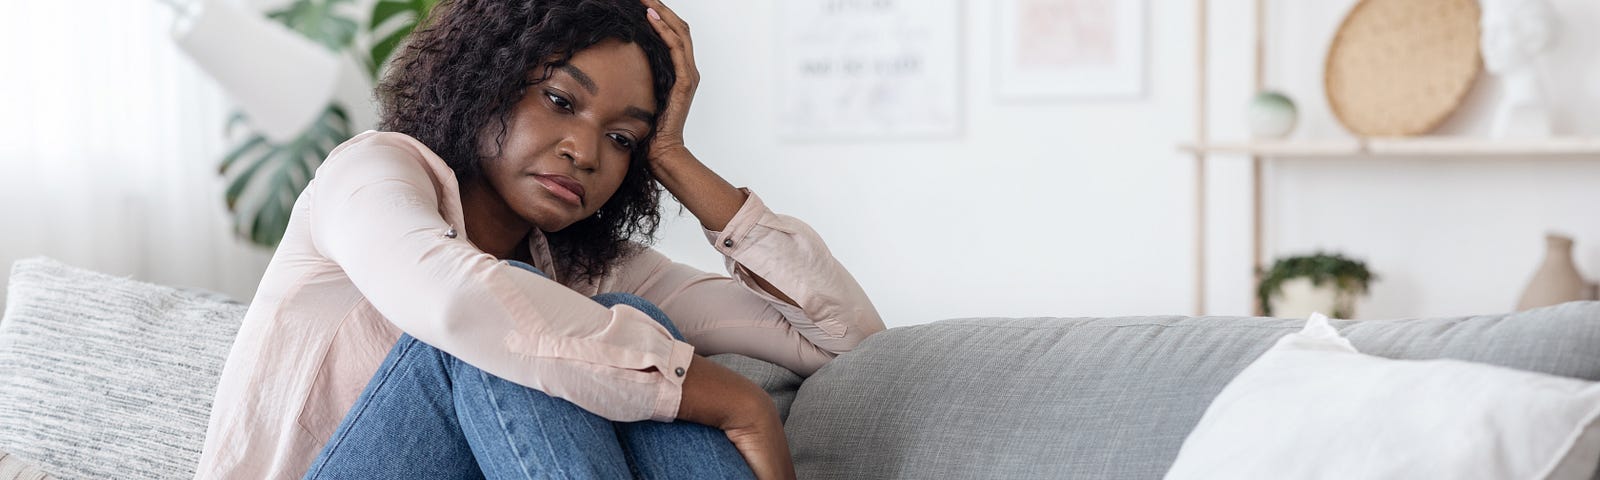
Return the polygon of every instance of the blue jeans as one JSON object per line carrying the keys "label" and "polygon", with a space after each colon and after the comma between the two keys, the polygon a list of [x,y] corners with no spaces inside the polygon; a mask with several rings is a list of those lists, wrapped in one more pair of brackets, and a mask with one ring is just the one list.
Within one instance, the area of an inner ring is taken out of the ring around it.
{"label": "blue jeans", "polygon": [[[720,429],[689,422],[611,422],[569,402],[488,374],[408,335],[402,335],[305,475],[305,479],[340,478],[518,479],[549,478],[615,479],[628,478],[755,478],[741,455]],[[681,340],[682,336],[658,307],[637,296],[610,292],[592,297],[603,305],[628,304],[648,314]],[[510,264],[543,275],[536,267],[511,260]]]}

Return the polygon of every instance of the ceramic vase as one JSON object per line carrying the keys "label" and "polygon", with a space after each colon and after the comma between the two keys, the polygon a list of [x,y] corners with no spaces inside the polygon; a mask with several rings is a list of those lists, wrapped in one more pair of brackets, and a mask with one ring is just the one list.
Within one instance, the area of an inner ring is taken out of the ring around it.
{"label": "ceramic vase", "polygon": [[1574,301],[1592,299],[1593,289],[1585,281],[1577,269],[1573,259],[1573,240],[1569,237],[1556,234],[1550,234],[1546,236],[1547,250],[1544,260],[1533,276],[1518,302],[1517,310],[1524,310]]}
{"label": "ceramic vase", "polygon": [[1278,294],[1269,298],[1273,316],[1279,318],[1305,319],[1316,311],[1335,318],[1345,319],[1353,318],[1357,297],[1356,293],[1338,290],[1336,281],[1327,281],[1318,287],[1307,277],[1286,279],[1281,285]]}
{"label": "ceramic vase", "polygon": [[1296,126],[1298,113],[1294,102],[1285,95],[1277,92],[1265,91],[1256,95],[1251,101],[1247,110],[1247,121],[1252,137],[1259,139],[1282,139],[1288,136]]}

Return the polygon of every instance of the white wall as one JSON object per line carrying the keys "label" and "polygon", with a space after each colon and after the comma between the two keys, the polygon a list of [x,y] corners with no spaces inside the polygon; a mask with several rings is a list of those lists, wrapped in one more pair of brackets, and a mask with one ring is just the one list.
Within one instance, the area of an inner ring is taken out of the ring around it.
{"label": "white wall", "polygon": [[[960,316],[1109,315],[1185,312],[1191,304],[1191,162],[1174,148],[1192,129],[1192,101],[1191,2],[1155,1],[1150,8],[1148,88],[1143,100],[1027,104],[997,101],[993,92],[994,3],[965,1],[963,51],[964,133],[949,140],[790,143],[778,140],[775,105],[776,4],[772,2],[682,1],[674,6],[693,26],[702,80],[687,134],[692,150],[705,162],[737,184],[753,187],[776,210],[804,219],[824,235],[832,249],[864,285],[890,325],[906,325]],[[696,221],[689,217],[670,225],[659,247],[672,256],[707,269],[720,269],[717,257],[698,235]]]}
{"label": "white wall", "polygon": [[[688,134],[691,146],[703,160],[737,184],[754,187],[774,208],[809,221],[862,282],[891,326],[965,316],[1188,314],[1192,305],[1192,159],[1176,152],[1175,144],[1193,138],[1194,1],[1149,0],[1147,94],[1135,101],[999,102],[993,93],[994,3],[966,1],[963,49],[966,125],[962,136],[942,141],[784,143],[775,133],[776,8],[772,2],[681,1],[675,7],[692,23],[703,80]],[[1600,161],[1567,159],[1329,159],[1275,161],[1267,171],[1268,253],[1274,255],[1328,248],[1366,259],[1383,278],[1361,310],[1366,319],[1508,311],[1542,254],[1542,232],[1553,227],[1577,235],[1581,268],[1600,277]],[[1320,95],[1321,64],[1328,40],[1353,0],[1331,2],[1271,1],[1268,85],[1288,91],[1303,107],[1301,135],[1311,138],[1345,136]],[[1248,160],[1223,157],[1210,162],[1209,311],[1242,315],[1250,311]],[[1240,107],[1251,92],[1251,4],[1249,0],[1214,0],[1212,6],[1212,137],[1243,138]],[[1600,134],[1600,82],[1593,34],[1582,30],[1600,21],[1593,2],[1555,1],[1571,26],[1559,52],[1564,132]],[[660,249],[707,270],[720,268],[689,217],[670,224]],[[1477,134],[1484,130],[1483,103],[1492,95],[1493,82],[1483,82],[1462,116],[1445,127],[1446,133]]]}

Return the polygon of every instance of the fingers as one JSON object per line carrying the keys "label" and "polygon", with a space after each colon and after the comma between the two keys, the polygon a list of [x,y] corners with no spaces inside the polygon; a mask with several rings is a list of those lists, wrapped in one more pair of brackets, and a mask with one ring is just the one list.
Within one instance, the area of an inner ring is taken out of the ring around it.
{"label": "fingers", "polygon": [[677,54],[680,50],[687,56],[687,60],[693,61],[693,41],[686,24],[657,0],[649,0],[660,7],[652,7],[648,10],[657,14],[650,17],[650,21],[660,35]]}
{"label": "fingers", "polygon": [[672,10],[659,0],[641,0],[654,14],[648,18],[658,32],[673,50],[674,62],[678,65],[679,75],[697,83],[698,72],[694,65],[694,55],[693,42],[688,24]]}
{"label": "fingers", "polygon": [[[664,110],[657,126],[658,139],[679,138],[680,146],[682,130],[694,95],[698,87],[699,77],[693,54],[693,45],[688,26],[678,15],[659,0],[640,0],[647,8],[647,20],[669,48],[669,54],[674,65],[676,79]],[[671,147],[670,142],[656,142],[653,147]]]}
{"label": "fingers", "polygon": [[698,74],[694,65],[692,54],[683,44],[677,34],[664,25],[662,21],[651,18],[658,33],[669,48],[669,54],[673,63],[677,80],[674,86],[674,90],[692,92],[698,82]]}
{"label": "fingers", "polygon": [[747,428],[740,428],[725,430],[726,435],[739,451],[759,479],[794,479],[795,475],[792,458],[779,420],[774,409],[769,421]]}
{"label": "fingers", "polygon": [[671,9],[664,4],[661,0],[642,0],[643,4],[657,12],[662,22],[687,43],[692,45],[692,41],[690,38],[690,30],[688,24]]}

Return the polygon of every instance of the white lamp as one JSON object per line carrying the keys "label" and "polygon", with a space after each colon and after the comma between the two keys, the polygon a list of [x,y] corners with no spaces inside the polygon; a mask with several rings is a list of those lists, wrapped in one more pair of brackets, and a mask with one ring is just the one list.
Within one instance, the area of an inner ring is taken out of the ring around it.
{"label": "white lamp", "polygon": [[232,3],[214,0],[202,0],[185,9],[169,0],[180,12],[173,33],[175,42],[210,76],[217,81],[229,97],[243,110],[252,124],[273,143],[284,143],[294,139],[322,113],[333,94],[339,70],[338,57],[330,50],[256,12]]}

